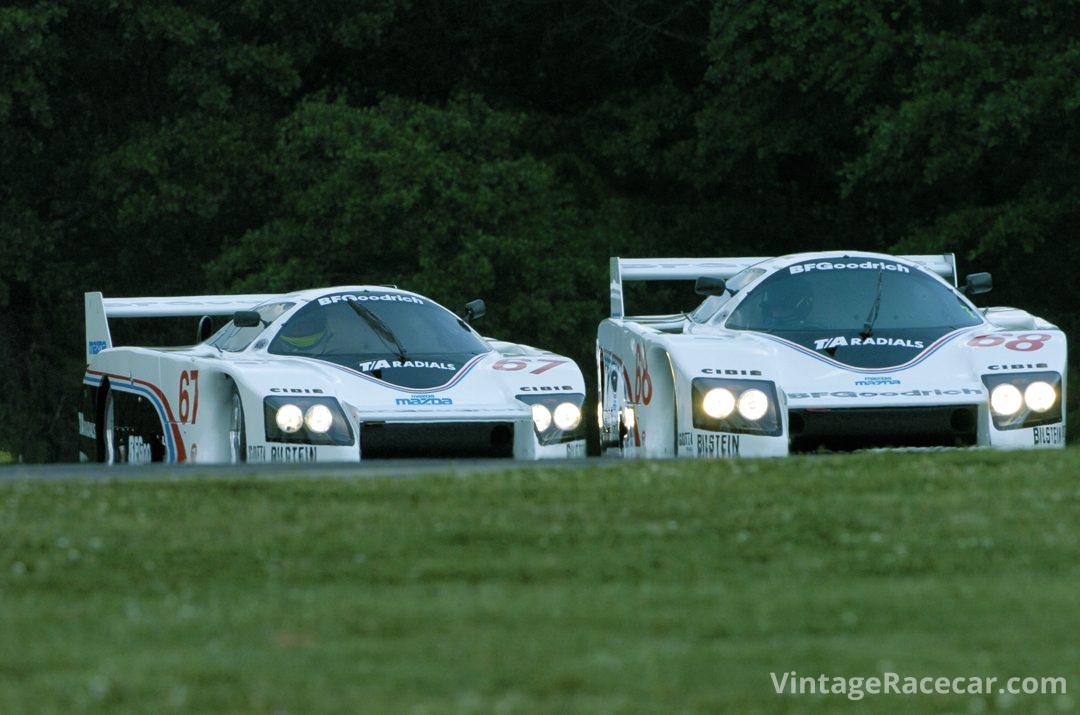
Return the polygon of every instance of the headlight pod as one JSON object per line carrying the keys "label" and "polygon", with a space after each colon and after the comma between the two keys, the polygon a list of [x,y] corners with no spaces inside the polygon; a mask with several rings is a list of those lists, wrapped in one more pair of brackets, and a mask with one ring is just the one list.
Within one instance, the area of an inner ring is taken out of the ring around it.
{"label": "headlight pod", "polygon": [[276,395],[264,398],[264,416],[267,441],[323,445],[353,445],[352,430],[337,400],[331,397],[295,396]]}
{"label": "headlight pod", "polygon": [[1030,427],[1060,422],[1062,418],[1061,391],[1061,374],[1054,372],[1015,373],[984,375],[982,379],[989,393],[990,412],[995,428],[1003,430]]}
{"label": "headlight pod", "polygon": [[582,407],[585,395],[577,393],[560,393],[558,394],[539,394],[517,395],[517,399],[531,406],[534,430],[541,444],[546,445],[576,440],[584,438],[584,429],[582,415]]}
{"label": "headlight pod", "polygon": [[761,380],[732,380],[712,378],[697,378],[692,381],[693,423],[695,428],[711,431],[776,436],[781,434],[782,428],[776,391],[773,382]]}

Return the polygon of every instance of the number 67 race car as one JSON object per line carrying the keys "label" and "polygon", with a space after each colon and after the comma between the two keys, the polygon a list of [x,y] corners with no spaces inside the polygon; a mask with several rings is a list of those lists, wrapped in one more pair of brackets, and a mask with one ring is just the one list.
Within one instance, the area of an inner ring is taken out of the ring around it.
{"label": "number 67 race car", "polygon": [[[834,251],[767,258],[672,259],[611,259],[611,316],[599,323],[597,347],[601,452],[605,455],[659,457],[746,457],[786,455],[793,451],[846,450],[861,448],[988,446],[1006,448],[1064,447],[1067,337],[1049,322],[1015,308],[977,308],[967,297],[991,290],[989,273],[970,274],[959,287],[954,255],[893,256],[873,253]],[[648,280],[693,280],[702,302],[689,313],[627,317],[624,312],[623,283]]]}
{"label": "number 67 race car", "polygon": [[[177,462],[222,463],[255,462],[352,462],[373,457],[495,457],[534,459],[585,456],[585,437],[581,411],[585,393],[582,372],[571,359],[527,346],[483,338],[467,322],[485,311],[482,300],[468,303],[464,319],[422,295],[387,287],[348,286],[273,295],[107,298],[96,292],[86,294],[87,367],[84,376],[79,418],[81,460],[114,463]],[[198,345],[176,348],[118,347],[111,342],[109,318],[200,316]],[[211,335],[210,315],[227,315],[230,321]]]}

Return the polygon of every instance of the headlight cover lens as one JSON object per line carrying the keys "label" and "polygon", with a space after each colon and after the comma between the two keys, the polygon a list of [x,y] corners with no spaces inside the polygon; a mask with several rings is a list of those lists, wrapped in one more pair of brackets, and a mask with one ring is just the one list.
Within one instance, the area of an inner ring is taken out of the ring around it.
{"label": "headlight cover lens", "polygon": [[543,432],[550,428],[552,421],[552,414],[549,408],[542,404],[534,404],[532,407],[532,416],[535,428],[539,432]]}
{"label": "headlight cover lens", "polygon": [[517,399],[531,406],[534,430],[541,445],[548,445],[585,439],[585,429],[582,417],[582,407],[585,397],[582,393],[530,393],[516,395]]}
{"label": "headlight cover lens", "polygon": [[775,384],[766,380],[746,380],[715,378],[695,378],[691,384],[691,396],[693,407],[693,426],[697,429],[721,432],[778,436],[782,433],[782,422]]}
{"label": "headlight cover lens", "polygon": [[264,417],[267,442],[344,446],[354,444],[353,431],[338,401],[334,397],[320,396],[272,395],[264,398]]}
{"label": "headlight cover lens", "polygon": [[1053,408],[1057,400],[1057,391],[1048,383],[1041,380],[1037,380],[1028,385],[1024,392],[1024,402],[1027,407],[1032,410],[1039,413],[1044,413]]}
{"label": "headlight cover lens", "polygon": [[580,407],[570,402],[561,402],[555,409],[553,413],[555,426],[564,431],[568,431],[573,429],[579,425],[581,421],[581,411]]}
{"label": "headlight cover lens", "polygon": [[278,408],[275,415],[275,421],[278,428],[286,434],[293,434],[299,431],[302,427],[304,422],[303,413],[297,405],[291,403],[287,403]]}
{"label": "headlight cover lens", "polygon": [[730,390],[723,387],[717,387],[706,392],[702,400],[702,408],[707,416],[720,420],[727,418],[735,410],[736,404],[736,399]]}
{"label": "headlight cover lens", "polygon": [[994,388],[990,394],[990,402],[991,408],[996,415],[1005,416],[1010,416],[1014,415],[1021,410],[1024,404],[1023,396],[1019,388],[1010,383],[1003,383]]}
{"label": "headlight cover lens", "polygon": [[320,434],[324,434],[330,430],[333,425],[333,413],[325,404],[317,403],[308,408],[304,416],[304,423],[310,431]]}
{"label": "headlight cover lens", "polygon": [[755,388],[751,388],[742,393],[738,401],[738,411],[745,418],[752,421],[758,421],[765,415],[769,407],[769,398],[759,389]]}
{"label": "headlight cover lens", "polygon": [[1018,429],[1056,423],[1062,421],[1061,376],[1058,372],[1042,372],[983,375],[982,379],[989,392],[990,413],[994,427],[1000,430]]}

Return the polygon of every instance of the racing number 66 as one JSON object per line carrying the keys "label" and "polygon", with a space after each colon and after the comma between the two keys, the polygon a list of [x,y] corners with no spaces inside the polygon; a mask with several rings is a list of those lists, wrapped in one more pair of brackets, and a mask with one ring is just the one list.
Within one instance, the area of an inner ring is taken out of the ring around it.
{"label": "racing number 66", "polygon": [[179,387],[178,415],[181,423],[189,423],[189,418],[192,424],[196,423],[199,397],[198,382],[198,370],[185,371],[181,372]]}

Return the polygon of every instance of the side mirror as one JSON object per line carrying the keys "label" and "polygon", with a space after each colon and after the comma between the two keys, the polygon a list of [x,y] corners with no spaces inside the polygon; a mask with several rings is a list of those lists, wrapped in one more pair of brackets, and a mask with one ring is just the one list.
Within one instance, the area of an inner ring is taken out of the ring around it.
{"label": "side mirror", "polygon": [[244,328],[249,327],[259,327],[264,324],[260,315],[257,311],[236,311],[233,316],[233,323],[238,327]]}
{"label": "side mirror", "polygon": [[704,276],[696,278],[695,285],[695,293],[699,295],[712,296],[724,294],[727,291],[725,279],[720,278]]}
{"label": "side mirror", "polygon": [[196,344],[204,342],[212,336],[214,331],[213,321],[211,317],[205,315],[200,318],[197,331]]}
{"label": "side mirror", "polygon": [[987,272],[968,274],[965,279],[965,284],[961,290],[968,296],[983,294],[990,292],[993,286],[992,275]]}
{"label": "side mirror", "polygon": [[486,314],[486,303],[481,299],[475,299],[465,304],[465,312],[464,319],[466,322],[470,322],[481,317]]}

